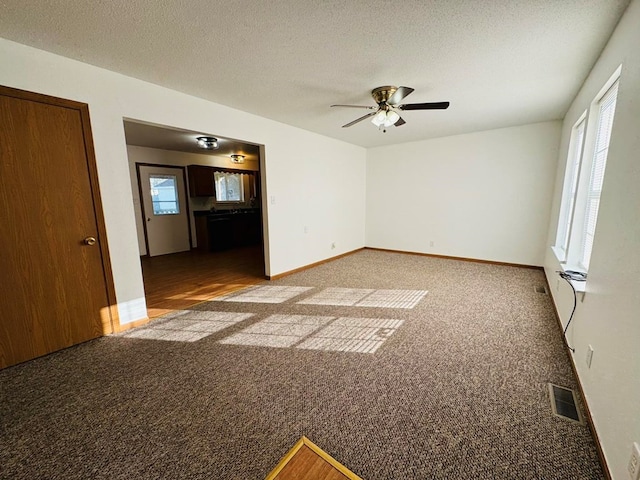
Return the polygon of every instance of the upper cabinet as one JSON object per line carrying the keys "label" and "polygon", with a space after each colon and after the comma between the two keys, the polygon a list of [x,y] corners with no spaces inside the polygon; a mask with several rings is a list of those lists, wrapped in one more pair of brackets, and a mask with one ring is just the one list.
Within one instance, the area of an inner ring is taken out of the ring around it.
{"label": "upper cabinet", "polygon": [[197,165],[190,165],[187,167],[189,183],[189,191],[191,197],[204,196],[215,196],[214,181],[214,174],[215,170],[213,167]]}
{"label": "upper cabinet", "polygon": [[216,197],[216,183],[220,190],[217,196],[216,203],[233,204],[244,204],[249,207],[259,203],[259,171],[241,170],[201,165],[189,165],[187,169],[189,184],[189,193],[191,197]]}

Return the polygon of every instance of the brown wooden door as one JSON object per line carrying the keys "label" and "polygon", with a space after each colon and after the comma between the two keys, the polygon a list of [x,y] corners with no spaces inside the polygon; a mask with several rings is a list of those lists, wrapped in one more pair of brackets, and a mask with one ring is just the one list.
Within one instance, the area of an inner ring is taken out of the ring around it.
{"label": "brown wooden door", "polygon": [[110,305],[113,287],[106,249],[89,124],[87,106],[82,104],[0,87],[0,265],[0,369],[112,332]]}

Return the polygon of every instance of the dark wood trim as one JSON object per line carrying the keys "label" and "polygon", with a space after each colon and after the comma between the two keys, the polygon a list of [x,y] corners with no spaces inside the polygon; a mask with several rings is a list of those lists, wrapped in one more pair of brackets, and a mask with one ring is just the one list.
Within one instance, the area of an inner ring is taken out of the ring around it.
{"label": "dark wood trim", "polygon": [[[83,103],[38,93],[4,86],[0,85],[0,94],[10,97],[27,100],[40,103],[68,108],[81,111],[86,108],[88,114],[88,105]],[[92,140],[90,145],[93,145]]]}
{"label": "dark wood trim", "polygon": [[140,177],[140,172],[139,167],[142,165],[137,163],[135,164],[136,170],[136,174],[138,187],[139,197],[140,206],[142,215],[142,223],[143,227],[146,256],[149,256],[149,252],[148,235],[146,223],[146,215],[143,197],[142,196],[142,187]]}
{"label": "dark wood trim", "polygon": [[522,268],[526,268],[539,270],[543,270],[543,267],[523,264],[519,264],[486,260],[433,254],[379,248],[371,247],[364,247],[333,257],[301,267],[296,269],[271,276],[265,276],[269,280],[274,280],[329,262],[357,252],[363,250],[370,250],[377,251],[410,255],[414,255],[456,260],[470,262],[506,266],[510,266]]}
{"label": "dark wood trim", "polygon": [[186,202],[187,214],[187,224],[190,249],[193,249],[193,241],[191,225],[191,209],[189,199],[189,192],[187,180],[186,167],[182,166],[158,164],[142,162],[136,162],[135,164],[139,196],[142,215],[143,216],[142,220],[146,252],[146,256],[149,256],[149,248],[146,215],[142,193],[142,186],[140,176],[140,167],[176,168],[182,170],[184,190]]}
{"label": "dark wood trim", "polygon": [[583,386],[576,367],[575,360],[571,352],[570,348],[564,335],[564,331],[557,307],[551,289],[545,270],[544,276],[548,294],[549,294],[557,322],[556,323],[563,342],[566,347],[565,351],[568,357],[575,377],[577,382],[581,398],[584,406],[585,416],[591,432],[595,441],[597,451],[603,472],[608,480],[612,480],[611,473],[597,432],[595,426],[591,412],[585,395]]}
{"label": "dark wood trim", "polygon": [[100,193],[96,160],[88,104],[42,94],[8,87],[0,85],[0,94],[11,97],[76,110],[80,113],[88,172],[98,235],[102,261],[105,285],[108,303],[109,328],[105,329],[105,322],[103,322],[103,334],[110,334],[119,327],[119,316],[107,238],[107,233]]}
{"label": "dark wood trim", "polygon": [[318,266],[341,258],[351,255],[365,249],[367,247],[363,247],[332,257],[310,264],[285,272],[275,275],[269,276],[268,274],[266,277],[267,280],[276,280],[290,275],[296,273]]}
{"label": "dark wood trim", "polygon": [[453,256],[416,252],[370,247],[363,247],[368,250],[387,252],[422,256],[446,259],[456,260],[470,262],[487,264],[505,266],[543,270],[543,267],[539,266],[496,261]]}

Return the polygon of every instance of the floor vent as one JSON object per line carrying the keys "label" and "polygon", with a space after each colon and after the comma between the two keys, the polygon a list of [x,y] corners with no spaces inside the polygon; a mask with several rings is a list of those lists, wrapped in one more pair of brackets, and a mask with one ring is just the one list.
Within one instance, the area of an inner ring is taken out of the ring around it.
{"label": "floor vent", "polygon": [[552,411],[554,415],[559,417],[576,423],[583,424],[584,422],[580,412],[577,407],[577,403],[574,391],[570,389],[549,383],[549,391]]}
{"label": "floor vent", "polygon": [[546,295],[548,293],[546,287],[544,286],[536,286],[534,289],[535,292],[540,294],[544,294]]}

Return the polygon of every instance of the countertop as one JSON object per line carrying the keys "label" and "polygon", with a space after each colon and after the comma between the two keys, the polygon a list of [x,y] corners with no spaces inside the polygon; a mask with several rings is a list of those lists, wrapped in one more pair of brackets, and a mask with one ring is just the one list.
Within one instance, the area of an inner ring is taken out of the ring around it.
{"label": "countertop", "polygon": [[256,208],[244,208],[240,209],[218,210],[215,211],[207,210],[194,210],[193,213],[195,217],[205,216],[210,217],[216,217],[236,215],[251,214],[256,214],[260,212],[260,209]]}

